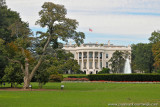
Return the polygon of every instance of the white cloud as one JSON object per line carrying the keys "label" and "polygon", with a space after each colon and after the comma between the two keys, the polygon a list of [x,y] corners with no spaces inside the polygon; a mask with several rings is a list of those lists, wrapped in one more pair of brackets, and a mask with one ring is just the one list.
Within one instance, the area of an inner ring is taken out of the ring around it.
{"label": "white cloud", "polygon": [[[123,35],[127,37],[130,36],[130,37],[134,37],[138,39],[139,37],[147,39],[153,31],[159,29],[160,27],[160,20],[159,22],[160,16],[160,5],[159,7],[160,1],[158,0],[48,0],[48,1],[56,3],[65,5],[68,11],[68,17],[75,19],[79,22],[79,30],[81,30],[84,32],[88,32],[88,28],[92,28],[93,29],[93,33],[103,34],[118,35]],[[7,4],[10,9],[11,7],[11,9],[19,12],[23,20],[29,22],[31,27],[37,27],[39,26],[35,26],[35,21],[39,18],[38,13],[41,9],[42,4],[47,1],[45,0],[7,0]],[[117,38],[122,39],[117,36]]]}

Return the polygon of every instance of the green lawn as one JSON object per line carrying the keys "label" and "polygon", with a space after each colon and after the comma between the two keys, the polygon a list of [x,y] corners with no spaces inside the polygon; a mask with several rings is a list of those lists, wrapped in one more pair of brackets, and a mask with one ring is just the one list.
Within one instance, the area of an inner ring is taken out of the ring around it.
{"label": "green lawn", "polygon": [[63,74],[64,79],[65,78],[69,76],[86,76],[86,74]]}
{"label": "green lawn", "polygon": [[[56,91],[0,91],[0,107],[109,107],[114,107],[107,104],[136,104],[142,104],[149,104],[149,107],[150,107],[152,103],[158,103],[158,106],[160,106],[160,84],[135,84],[115,83],[48,83],[43,87],[46,89],[56,89]],[[38,83],[33,83],[32,82],[33,88],[37,88]],[[65,85],[64,90],[60,90],[60,86],[61,84]]]}

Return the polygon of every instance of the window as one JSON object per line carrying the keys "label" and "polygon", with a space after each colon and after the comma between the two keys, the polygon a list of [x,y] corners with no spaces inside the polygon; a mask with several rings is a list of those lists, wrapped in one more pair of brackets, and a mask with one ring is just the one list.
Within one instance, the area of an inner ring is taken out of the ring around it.
{"label": "window", "polygon": [[98,58],[98,52],[95,52],[95,58]]}
{"label": "window", "polygon": [[88,53],[84,52],[84,56],[82,57],[87,58],[87,54]]}
{"label": "window", "polygon": [[84,69],[86,69],[86,62],[84,62]]}
{"label": "window", "polygon": [[108,68],[108,62],[106,62],[106,68]]}
{"label": "window", "polygon": [[93,58],[93,53],[91,52],[89,52],[89,58]]}
{"label": "window", "polygon": [[102,62],[100,62],[100,68],[102,68]]}
{"label": "window", "polygon": [[81,60],[79,63],[81,69],[82,64]]}
{"label": "window", "polygon": [[100,54],[100,59],[102,59],[102,51]]}
{"label": "window", "polygon": [[96,74],[98,74],[98,71],[96,71]]}
{"label": "window", "polygon": [[95,68],[98,69],[97,62],[95,62]]}
{"label": "window", "polygon": [[92,62],[89,62],[89,69],[92,69]]}
{"label": "window", "polygon": [[81,51],[79,54],[79,59],[81,59],[82,55]]}
{"label": "window", "polygon": [[106,52],[106,58],[108,58],[108,54]]}

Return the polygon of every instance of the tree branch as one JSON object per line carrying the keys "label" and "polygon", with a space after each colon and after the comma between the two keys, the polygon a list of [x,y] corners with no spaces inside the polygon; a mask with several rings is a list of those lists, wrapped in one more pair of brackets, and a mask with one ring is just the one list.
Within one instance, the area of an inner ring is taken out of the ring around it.
{"label": "tree branch", "polygon": [[37,64],[32,71],[30,75],[30,79],[31,79],[36,71],[40,65],[42,61],[42,59],[47,48],[47,47],[51,40],[51,34],[48,38],[48,39],[43,49],[43,53],[40,57]]}
{"label": "tree branch", "polygon": [[19,63],[21,67],[21,69],[23,72],[24,74],[25,72],[24,68],[20,61],[16,60],[10,59],[7,57],[6,57],[9,61],[17,63]]}

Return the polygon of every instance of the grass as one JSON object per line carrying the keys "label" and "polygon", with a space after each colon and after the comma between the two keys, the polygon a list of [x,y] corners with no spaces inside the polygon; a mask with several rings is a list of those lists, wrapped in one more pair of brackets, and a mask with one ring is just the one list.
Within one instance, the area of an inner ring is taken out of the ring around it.
{"label": "grass", "polygon": [[[139,103],[147,104],[158,103],[158,106],[160,106],[160,84],[140,84],[110,83],[48,83],[42,88],[47,89],[56,89],[56,91],[0,91],[0,107],[106,107],[110,106],[107,104],[141,104]],[[38,83],[32,83],[33,88],[38,88]],[[65,85],[64,90],[60,90],[60,88],[61,84]]]}
{"label": "grass", "polygon": [[69,76],[86,76],[86,74],[63,74],[64,79],[65,78]]}

